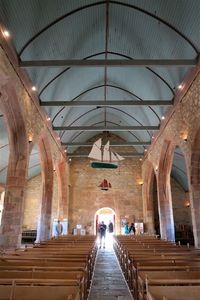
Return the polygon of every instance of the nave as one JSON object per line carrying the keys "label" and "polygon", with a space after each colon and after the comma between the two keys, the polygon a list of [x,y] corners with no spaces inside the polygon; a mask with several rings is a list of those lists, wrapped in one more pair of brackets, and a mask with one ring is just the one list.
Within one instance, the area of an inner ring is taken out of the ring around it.
{"label": "nave", "polygon": [[200,250],[179,245],[169,241],[161,240],[154,236],[143,235],[137,236],[132,235],[126,236],[120,235],[113,238],[113,247],[108,245],[104,248],[98,249],[98,245],[96,236],[72,236],[68,235],[52,239],[48,241],[39,243],[30,248],[25,247],[14,251],[1,252],[0,261],[0,300],[99,300],[181,300],[200,300]]}

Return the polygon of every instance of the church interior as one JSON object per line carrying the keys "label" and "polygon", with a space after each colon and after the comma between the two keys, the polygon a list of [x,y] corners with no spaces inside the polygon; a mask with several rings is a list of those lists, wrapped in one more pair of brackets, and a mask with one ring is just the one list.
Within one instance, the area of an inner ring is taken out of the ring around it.
{"label": "church interior", "polygon": [[0,0],[0,300],[107,300],[200,300],[200,63],[199,59],[200,45],[200,1],[194,0],[46,0]]}

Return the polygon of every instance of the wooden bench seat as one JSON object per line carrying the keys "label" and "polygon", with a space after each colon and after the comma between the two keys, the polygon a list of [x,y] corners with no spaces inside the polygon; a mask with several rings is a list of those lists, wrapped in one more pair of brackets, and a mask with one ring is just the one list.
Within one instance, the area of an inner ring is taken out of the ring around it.
{"label": "wooden bench seat", "polygon": [[79,281],[75,280],[35,280],[31,279],[31,280],[18,279],[16,280],[0,279],[0,300],[34,300],[38,299],[47,300],[79,300],[83,299],[81,294],[80,289]]}
{"label": "wooden bench seat", "polygon": [[163,271],[151,271],[146,272],[138,272],[138,299],[141,300],[146,299],[146,284],[148,284],[148,286],[159,285],[200,285],[200,271],[175,271],[171,272]]}
{"label": "wooden bench seat", "polygon": [[200,300],[200,286],[151,286],[148,288],[147,295],[147,300]]}

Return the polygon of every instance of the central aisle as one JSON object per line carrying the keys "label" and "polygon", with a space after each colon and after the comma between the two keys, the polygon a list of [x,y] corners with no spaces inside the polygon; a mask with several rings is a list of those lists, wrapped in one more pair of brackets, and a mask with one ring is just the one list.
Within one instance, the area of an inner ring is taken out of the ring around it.
{"label": "central aisle", "polygon": [[90,294],[88,299],[91,300],[132,300],[132,298],[127,285],[123,276],[116,257],[112,248],[107,249],[99,249],[97,257],[92,284]]}

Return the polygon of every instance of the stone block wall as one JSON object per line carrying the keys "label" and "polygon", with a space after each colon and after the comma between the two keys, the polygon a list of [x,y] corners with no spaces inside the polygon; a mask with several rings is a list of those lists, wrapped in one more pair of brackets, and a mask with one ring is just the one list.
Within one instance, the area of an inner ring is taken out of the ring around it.
{"label": "stone block wall", "polygon": [[[126,159],[120,163],[120,167],[114,170],[104,169],[93,169],[90,165],[90,160],[86,158],[82,159],[72,159],[70,166],[70,184],[69,188],[70,192],[69,203],[69,230],[71,231],[77,224],[81,224],[83,227],[90,223],[92,224],[92,228],[94,228],[95,216],[96,211],[104,207],[108,207],[114,210],[116,214],[116,226],[117,232],[120,232],[120,218],[127,216],[133,216],[135,221],[139,221],[143,220],[142,203],[141,168],[141,161],[137,158]],[[98,186],[105,178],[111,183],[112,188],[107,191],[102,191]]]}
{"label": "stone block wall", "polygon": [[[200,152],[199,148],[200,141],[199,137],[200,127],[199,123],[200,113],[200,73],[199,75],[200,67],[199,62],[187,77],[182,84],[184,88],[176,93],[174,106],[170,110],[164,121],[162,121],[161,128],[147,152],[145,158],[142,168],[143,179],[150,173],[152,167],[157,174],[157,178],[160,178],[159,183],[166,187],[168,190],[165,190],[165,195],[169,195],[165,200],[165,204],[170,201],[168,185],[167,181],[164,184],[161,180],[160,174],[163,175],[162,180],[164,180],[171,171],[170,167],[173,160],[173,152],[177,146],[179,146],[185,159],[186,168],[189,188],[189,196],[191,211],[194,237],[195,239],[195,246],[200,248],[200,224],[199,211],[200,203],[199,205],[200,183],[199,177],[200,171],[199,163]],[[144,204],[144,219],[147,220],[148,212]],[[148,195],[145,191],[143,199],[144,203],[148,201]],[[162,226],[167,226],[163,222]]]}
{"label": "stone block wall", "polygon": [[[25,191],[24,208],[23,229],[33,230],[37,229],[38,221],[40,213],[41,208],[42,186],[42,180],[41,175],[38,175],[29,180],[28,179],[27,185]],[[58,192],[57,177],[55,173],[54,177],[54,181],[52,207],[52,218],[51,225],[53,221],[53,219],[58,217],[58,204],[59,200],[58,196]]]}
{"label": "stone block wall", "polygon": [[181,185],[171,177],[171,181],[172,201],[173,211],[175,226],[178,229],[179,226],[187,226],[191,228],[192,228],[191,211],[189,204],[189,196],[188,192],[185,192]]}

